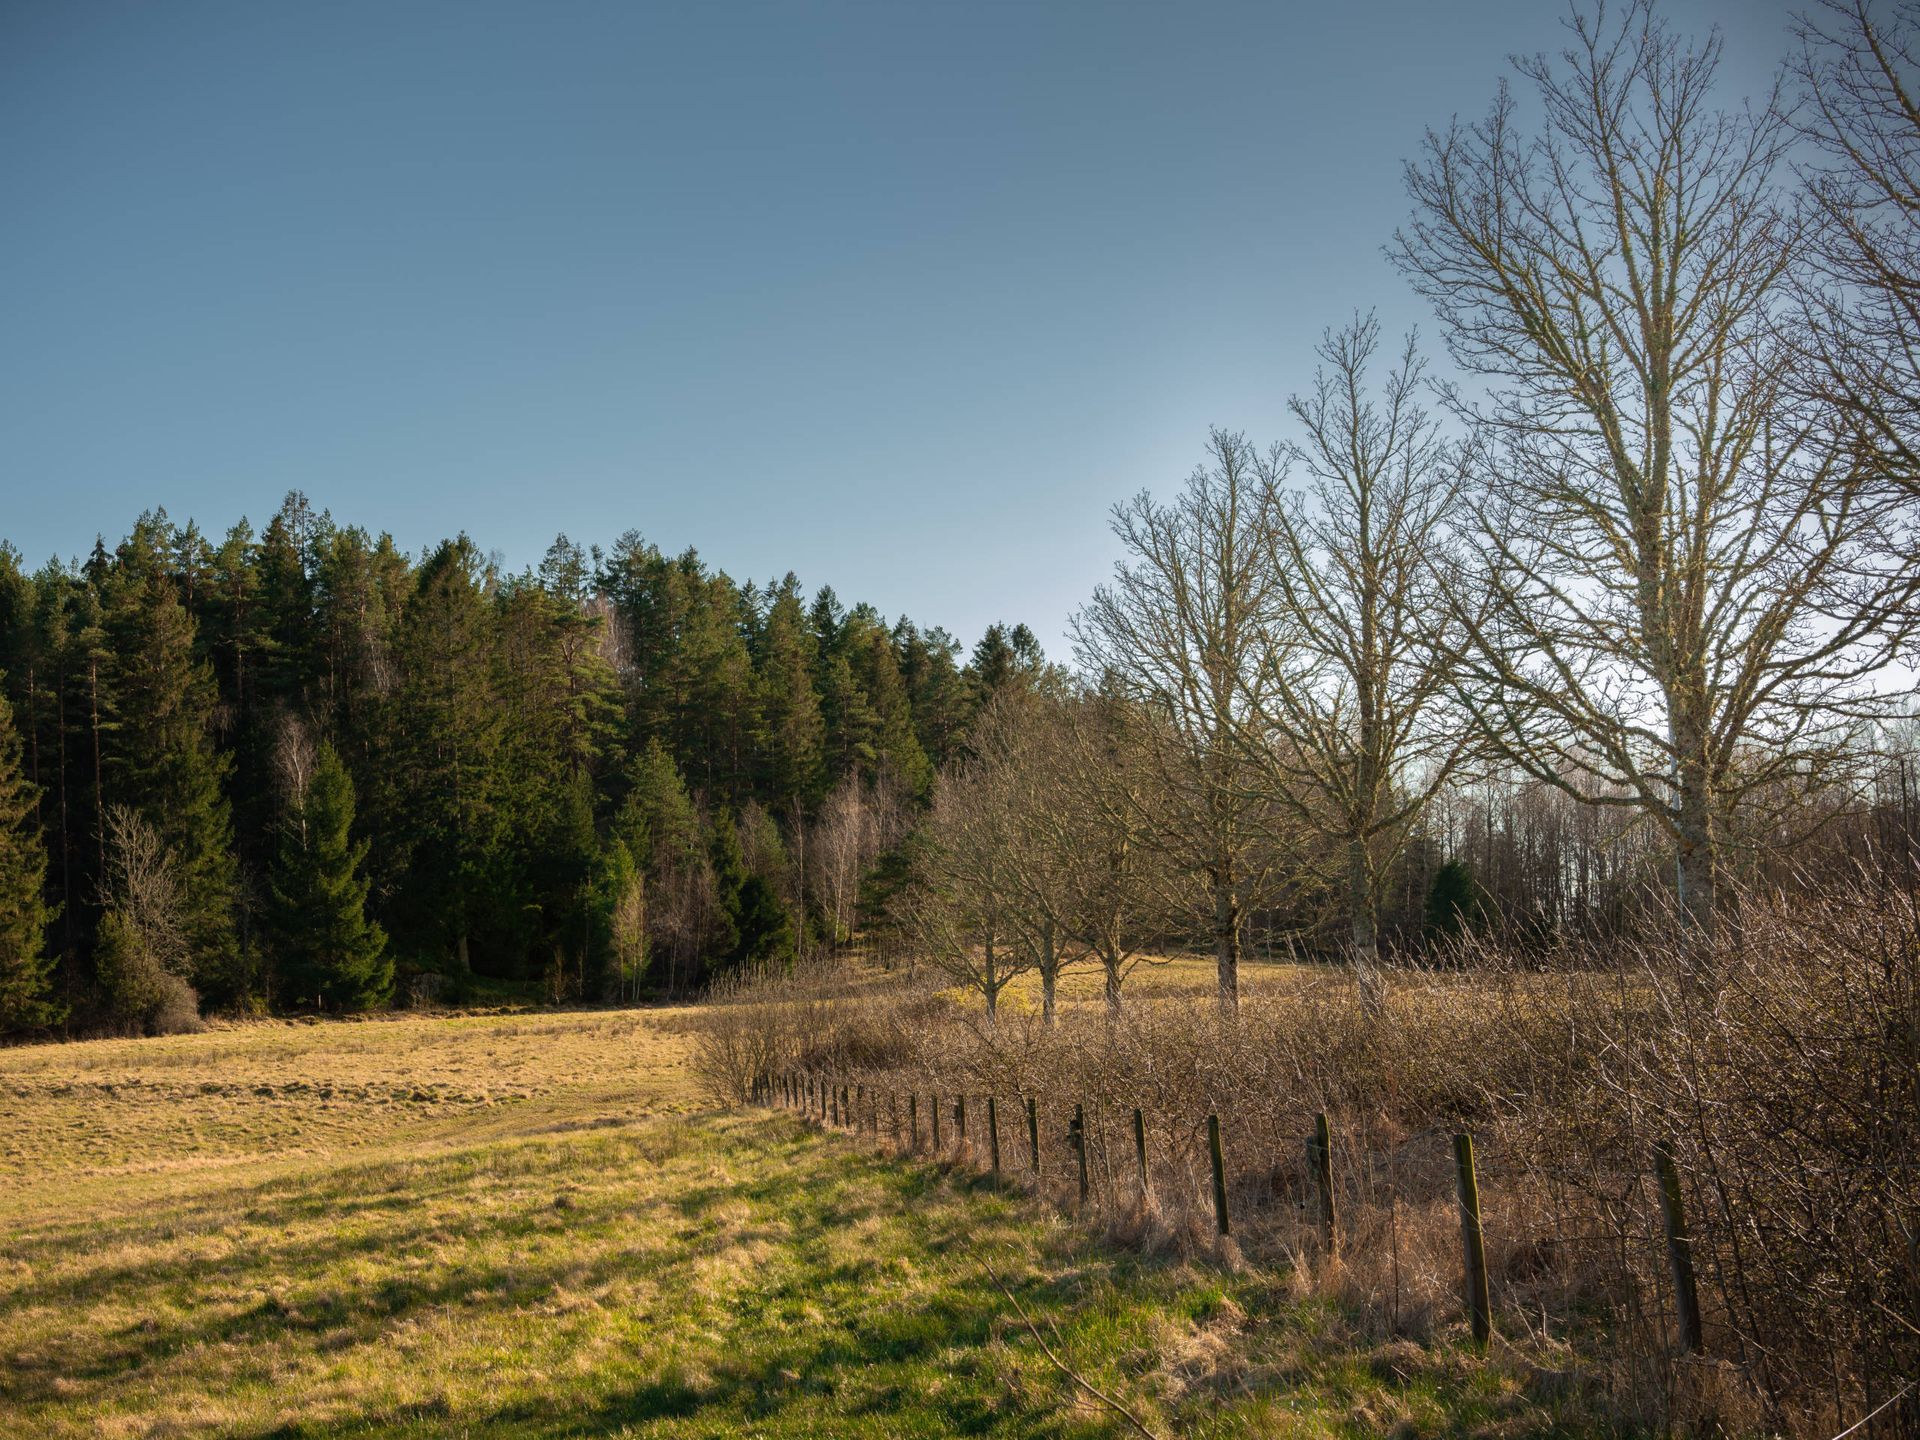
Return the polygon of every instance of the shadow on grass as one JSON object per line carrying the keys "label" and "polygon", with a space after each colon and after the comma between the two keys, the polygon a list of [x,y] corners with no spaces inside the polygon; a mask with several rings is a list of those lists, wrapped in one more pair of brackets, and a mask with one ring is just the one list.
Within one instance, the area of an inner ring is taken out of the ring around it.
{"label": "shadow on grass", "polygon": [[[640,1425],[657,1434],[1068,1434],[1049,1415],[1013,1404],[987,1353],[1001,1298],[956,1256],[977,1245],[1034,1247],[1033,1218],[975,1186],[818,1139],[777,1118],[750,1126],[703,1125],[668,1144],[644,1126],[230,1186],[114,1222],[50,1226],[32,1237],[27,1264],[56,1273],[13,1286],[10,1301],[67,1316],[65,1325],[0,1373],[0,1415],[139,1414],[160,1395],[220,1400],[225,1387],[273,1385],[280,1414],[264,1427],[229,1426],[231,1434],[586,1435]],[[374,1372],[408,1363],[390,1346],[411,1321],[449,1329],[500,1382],[494,1409],[432,1396],[404,1402],[370,1379],[358,1411],[332,1385],[327,1416],[289,1418],[302,1386],[344,1361]],[[538,1334],[557,1296],[631,1295],[637,1285],[657,1300],[603,1368],[580,1376],[564,1370],[567,1320]],[[182,1252],[115,1261],[125,1246],[164,1247],[178,1235]],[[707,1265],[720,1265],[727,1294],[716,1304]]]}

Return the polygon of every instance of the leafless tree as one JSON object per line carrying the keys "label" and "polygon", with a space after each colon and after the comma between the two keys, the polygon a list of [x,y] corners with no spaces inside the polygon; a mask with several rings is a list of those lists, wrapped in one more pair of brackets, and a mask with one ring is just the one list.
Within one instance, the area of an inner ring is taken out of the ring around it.
{"label": "leafless tree", "polygon": [[178,868],[156,830],[131,808],[111,805],[104,816],[103,833],[107,865],[100,881],[101,916],[95,958],[101,987],[114,1018],[133,1032],[171,1033],[199,1028],[197,996],[184,977],[191,960],[190,938],[184,915]]}
{"label": "leafless tree", "polygon": [[1043,1024],[1052,1028],[1057,1018],[1058,981],[1065,970],[1091,953],[1079,937],[1080,863],[1087,836],[1083,815],[1091,797],[1076,792],[1070,754],[1071,699],[1049,686],[1003,688],[992,696],[971,724],[968,747],[993,776],[997,802],[1006,808],[1010,862],[1006,892],[1008,922],[1041,982]]}
{"label": "leafless tree", "polygon": [[107,869],[101,881],[101,905],[122,915],[146,956],[161,969],[184,976],[190,965],[191,949],[185,921],[177,865],[156,830],[136,811],[123,805],[111,805],[106,811]]}
{"label": "leafless tree", "polygon": [[983,998],[988,1028],[997,1024],[999,999],[1009,984],[1032,968],[1033,952],[1019,942],[1013,914],[1018,894],[1018,817],[1009,783],[1010,768],[1004,756],[972,757],[953,762],[937,779],[932,807],[924,827],[925,847],[921,881],[908,904],[909,924],[922,959]]}
{"label": "leafless tree", "polygon": [[1432,134],[1406,175],[1415,213],[1393,244],[1396,259],[1441,315],[1452,356],[1470,379],[1451,399],[1474,428],[1485,618],[1466,608],[1464,699],[1502,750],[1541,779],[1636,809],[1671,838],[1682,906],[1699,925],[1711,926],[1733,810],[1749,797],[1817,783],[1906,635],[1916,573],[1912,553],[1892,545],[1886,511],[1862,492],[1847,456],[1822,443],[1826,418],[1796,401],[1782,314],[1806,236],[1778,186],[1790,130],[1773,102],[1735,114],[1710,108],[1720,41],[1683,45],[1638,2],[1616,17],[1574,15],[1564,54],[1517,62],[1539,97],[1541,126],[1529,135],[1505,86],[1485,121]]}
{"label": "leafless tree", "polygon": [[1804,95],[1798,125],[1822,158],[1806,168],[1807,189],[1816,213],[1814,283],[1804,289],[1812,363],[1802,376],[1832,406],[1864,469],[1920,496],[1920,88],[1920,5],[1907,0],[1881,6],[1869,0],[1824,0],[1798,27],[1801,48],[1793,67]]}
{"label": "leafless tree", "polygon": [[830,943],[837,944],[852,935],[861,878],[877,853],[876,828],[866,790],[858,777],[850,774],[834,789],[823,806],[808,851],[815,886],[828,924]]}
{"label": "leafless tree", "polygon": [[304,803],[316,760],[317,749],[310,731],[297,712],[291,707],[283,707],[275,719],[274,767],[279,785],[284,823],[300,828],[296,838],[302,850],[306,845]]}
{"label": "leafless tree", "polygon": [[1273,667],[1266,662],[1277,583],[1266,544],[1275,497],[1276,462],[1263,458],[1242,435],[1215,429],[1209,440],[1210,463],[1196,469],[1175,501],[1162,506],[1144,492],[1114,510],[1113,527],[1127,550],[1113,578],[1072,621],[1079,660],[1095,676],[1110,677],[1155,721],[1142,736],[1154,741],[1141,752],[1155,770],[1155,793],[1169,801],[1165,824],[1150,835],[1174,867],[1200,880],[1218,967],[1218,997],[1223,1010],[1238,1007],[1239,967],[1246,915],[1262,899],[1272,875],[1269,842],[1256,818],[1266,808],[1248,775],[1241,737]]}
{"label": "leafless tree", "polygon": [[1454,530],[1461,517],[1459,455],[1418,400],[1425,373],[1410,336],[1375,397],[1368,374],[1379,349],[1379,327],[1370,316],[1324,336],[1313,389],[1288,403],[1304,437],[1290,448],[1295,472],[1306,475],[1306,489],[1290,493],[1270,511],[1273,583],[1287,644],[1274,648],[1268,682],[1260,687],[1254,758],[1301,826],[1327,843],[1343,874],[1355,962],[1368,966],[1376,959],[1383,883],[1427,807],[1471,750],[1472,736],[1449,701],[1453,671],[1432,630],[1443,608],[1438,575],[1453,560]]}
{"label": "leafless tree", "polygon": [[1160,765],[1176,746],[1168,737],[1148,738],[1155,716],[1140,714],[1140,703],[1112,684],[1074,697],[1061,707],[1050,762],[1049,788],[1065,802],[1058,811],[1059,827],[1047,841],[1060,868],[1055,878],[1070,933],[1102,968],[1105,1008],[1111,1017],[1121,1010],[1124,981],[1167,933],[1168,920],[1183,908],[1167,902],[1191,874],[1171,860],[1165,839],[1182,815],[1179,802],[1169,795]]}

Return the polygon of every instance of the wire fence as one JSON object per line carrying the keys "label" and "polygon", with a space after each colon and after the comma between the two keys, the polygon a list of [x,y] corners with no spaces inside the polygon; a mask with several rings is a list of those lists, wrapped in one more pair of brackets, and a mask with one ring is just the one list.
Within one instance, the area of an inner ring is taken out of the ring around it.
{"label": "wire fence", "polygon": [[[1665,1427],[1759,1433],[1766,1427],[1765,1397],[1751,1394],[1755,1335],[1740,1333],[1732,1307],[1713,1304],[1713,1285],[1729,1283],[1712,1245],[1698,1245],[1696,1204],[1710,1180],[1687,1169],[1684,1137],[1660,1136],[1646,1146],[1642,1162],[1601,1173],[1572,1157],[1558,1165],[1515,1152],[1498,1134],[1437,1127],[1399,1134],[1246,1092],[1208,1111],[1088,1096],[932,1086],[886,1070],[837,1071],[795,1068],[755,1075],[749,1097],[897,1154],[935,1160],[1040,1198],[1104,1231],[1134,1239],[1155,1238],[1227,1260],[1297,1264],[1336,1278],[1335,1291],[1376,1306],[1388,1329],[1430,1334],[1456,1324],[1474,1347],[1546,1335],[1549,1309],[1584,1300],[1606,1314],[1605,1389],[1636,1398],[1643,1418]],[[1877,1378],[1836,1393],[1822,1415],[1857,1415],[1845,1433],[1869,1437],[1920,1434],[1920,1395],[1905,1377]],[[1881,1166],[1888,1179],[1910,1180],[1906,1166]]]}

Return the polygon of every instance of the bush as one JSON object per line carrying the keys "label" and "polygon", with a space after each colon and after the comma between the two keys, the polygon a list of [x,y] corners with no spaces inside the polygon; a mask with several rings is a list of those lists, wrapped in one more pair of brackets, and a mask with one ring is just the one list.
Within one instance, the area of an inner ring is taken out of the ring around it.
{"label": "bush", "polygon": [[[1833,1434],[1920,1372],[1920,1281],[1910,1237],[1920,1223],[1920,909],[1911,893],[1880,891],[1747,899],[1707,946],[1675,927],[1648,942],[1513,953],[1486,939],[1463,939],[1443,970],[1395,972],[1382,989],[1335,970],[1298,972],[1289,991],[1250,994],[1232,1021],[1201,997],[1135,999],[1119,1017],[1068,1008],[1054,1028],[1011,1011],[992,1029],[975,1010],[903,985],[878,991],[781,983],[735,991],[715,1013],[701,1063],[738,1099],[755,1075],[813,1068],[888,1095],[1001,1096],[1002,1154],[1025,1164],[1024,1100],[1033,1099],[1046,1169],[1038,1188],[1066,1202],[1078,1197],[1067,1126],[1080,1104],[1096,1211],[1116,1233],[1209,1247],[1213,1217],[1204,1117],[1222,1117],[1236,1244],[1247,1257],[1281,1263],[1370,1316],[1378,1332],[1424,1336],[1459,1323],[1459,1226],[1449,1134],[1475,1134],[1495,1301],[1513,1335],[1574,1337],[1587,1384],[1613,1413],[1640,1424],[1701,1429],[1757,1423],[1782,1434]],[[1700,1284],[1708,1359],[1678,1359],[1661,1209],[1649,1162],[1655,1141],[1670,1143],[1678,1160]],[[1305,1141],[1318,1111],[1332,1121],[1340,1246],[1324,1247]],[[1143,1206],[1132,1143],[1135,1106],[1148,1130],[1153,1197]]]}
{"label": "bush", "polygon": [[196,991],[182,978],[166,969],[131,921],[120,911],[112,908],[103,915],[96,938],[96,969],[110,1024],[123,1033],[138,1035],[192,1033],[202,1029]]}

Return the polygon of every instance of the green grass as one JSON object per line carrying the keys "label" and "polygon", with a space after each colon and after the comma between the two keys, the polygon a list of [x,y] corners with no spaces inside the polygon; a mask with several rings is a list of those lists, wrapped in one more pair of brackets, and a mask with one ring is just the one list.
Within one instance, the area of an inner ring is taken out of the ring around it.
{"label": "green grass", "polygon": [[[544,1029],[455,1021],[341,1029],[339,1038],[395,1048],[347,1066],[362,1083],[464,1024],[465,1044],[490,1045],[526,1096],[402,1123],[382,1104],[376,1138],[358,1149],[332,1130],[325,1154],[302,1153],[273,1125],[262,1132],[272,1153],[231,1155],[237,1120],[215,1129],[204,1165],[160,1166],[148,1152],[16,1179],[0,1214],[0,1434],[304,1436],[1107,1436],[1126,1432],[1049,1363],[988,1276],[1005,1274],[1073,1367],[1127,1401],[1157,1433],[1202,1437],[1542,1434],[1550,1418],[1499,1370],[1444,1350],[1362,1345],[1328,1301],[1297,1298],[1284,1277],[1104,1248],[1038,1203],[925,1163],[893,1160],[779,1114],[680,1113],[686,1094],[662,1060],[673,1037],[636,1030],[629,1039],[651,1080],[640,1086],[580,1057],[610,1043],[605,1019],[583,1015]],[[172,1043],[217,1078],[287,1062],[280,1038],[248,1030]],[[209,1134],[187,1085],[164,1108],[143,1090],[145,1128]],[[85,1048],[0,1054],[0,1086],[35,1052],[85,1069]],[[298,1035],[303,1063],[324,1069],[324,1035]],[[207,1101],[245,1113],[245,1103],[214,1090]],[[62,1094],[56,1112],[69,1125],[75,1094]]]}

